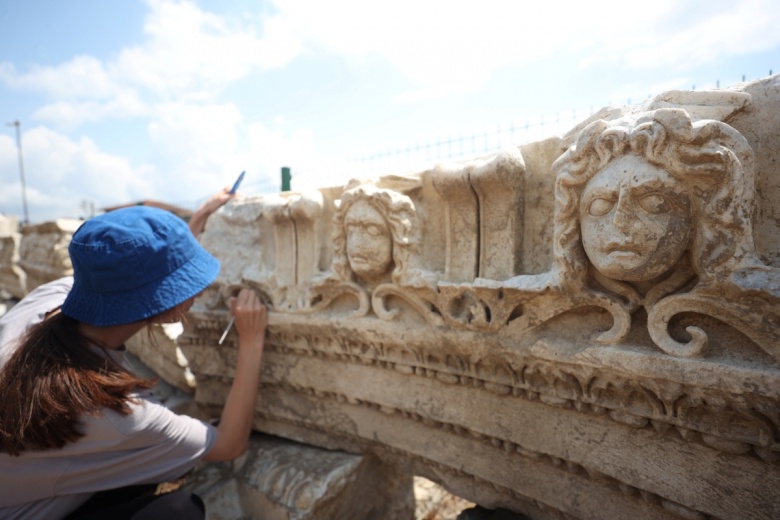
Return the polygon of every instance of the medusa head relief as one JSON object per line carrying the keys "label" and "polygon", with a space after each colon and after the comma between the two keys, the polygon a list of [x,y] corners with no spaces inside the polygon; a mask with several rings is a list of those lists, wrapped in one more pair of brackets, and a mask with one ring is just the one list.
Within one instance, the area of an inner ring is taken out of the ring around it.
{"label": "medusa head relief", "polygon": [[579,217],[584,251],[593,266],[607,277],[628,282],[640,282],[654,279],[667,272],[679,262],[689,245],[692,228],[692,211],[690,198],[684,185],[667,171],[639,157],[628,155],[614,160],[605,168],[597,173],[584,187],[579,206]]}
{"label": "medusa head relief", "polygon": [[346,251],[347,259],[352,270],[359,278],[366,280],[372,280],[382,277],[389,270],[393,263],[393,238],[389,227],[384,217],[377,208],[365,200],[357,200],[344,215],[344,226],[346,238]]}
{"label": "medusa head relief", "polygon": [[397,282],[408,267],[409,260],[417,244],[418,225],[414,205],[410,198],[398,192],[369,185],[363,185],[343,192],[338,210],[335,215],[334,254],[333,269],[340,279],[347,281],[355,280],[369,288],[390,280]]}
{"label": "medusa head relief", "polygon": [[[742,300],[746,291],[735,280],[747,280],[759,272],[775,281],[778,272],[758,262],[753,245],[751,221],[754,191],[753,152],[743,136],[723,122],[707,120],[694,123],[685,111],[677,109],[659,109],[629,120],[596,121],[585,127],[576,142],[554,163],[556,204],[554,238],[555,262],[553,270],[560,285],[570,292],[580,291],[596,300],[610,294],[619,296],[608,301],[616,323],[622,319],[622,330],[609,336],[612,343],[626,336],[628,315],[641,306],[647,309],[649,330],[655,343],[669,353],[686,356],[699,355],[706,344],[706,333],[695,327],[688,327],[692,340],[683,343],[669,337],[667,326],[672,316],[684,312],[702,312],[742,329],[753,320],[754,311],[725,303],[731,298]],[[775,333],[765,328],[751,336],[760,346],[775,355]],[[764,299],[775,299],[768,292]],[[588,283],[594,277],[598,284]]]}
{"label": "medusa head relief", "polygon": [[411,198],[398,192],[365,184],[344,191],[337,203],[333,219],[333,259],[330,271],[317,278],[310,288],[304,312],[314,312],[330,308],[336,312],[344,312],[347,308],[335,302],[344,302],[344,297],[348,297],[357,302],[357,307],[349,311],[352,318],[366,315],[371,308],[375,290],[379,287],[394,287],[408,277],[410,259],[416,251],[419,229],[415,208]]}
{"label": "medusa head relief", "polygon": [[646,114],[635,121],[596,121],[584,129],[577,142],[553,166],[556,173],[556,258],[560,270],[581,275],[589,264],[608,278],[628,282],[648,281],[666,273],[686,255],[703,283],[720,277],[753,252],[751,221],[753,189],[752,152],[744,138],[728,125],[715,121],[703,121],[694,125],[684,110],[663,109]]}

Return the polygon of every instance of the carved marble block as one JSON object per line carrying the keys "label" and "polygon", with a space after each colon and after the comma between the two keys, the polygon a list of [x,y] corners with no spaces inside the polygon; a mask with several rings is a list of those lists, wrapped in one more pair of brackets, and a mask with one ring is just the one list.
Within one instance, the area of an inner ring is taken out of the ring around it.
{"label": "carved marble block", "polygon": [[19,265],[26,274],[26,288],[28,292],[45,283],[74,274],[68,251],[68,246],[73,234],[83,222],[75,219],[58,219],[58,220],[24,226],[22,230],[22,236],[19,248],[20,261]]}
{"label": "carved marble block", "polygon": [[259,197],[231,204],[211,219],[201,240],[224,264],[219,280],[197,304],[179,342],[199,383],[195,399],[206,410],[219,410],[227,395],[235,361],[235,335],[221,347],[215,344],[229,317],[225,301],[241,287],[255,288],[269,305],[269,337],[255,424],[259,430],[320,446],[370,454],[424,476],[485,507],[515,510],[534,518],[780,518],[780,174],[780,97],[780,75],[721,91],[666,92],[638,107],[606,107],[565,134],[460,163],[436,165],[414,176],[381,178],[308,194]]}
{"label": "carved marble block", "polygon": [[362,456],[322,449],[285,440],[277,437],[255,434],[250,440],[246,454],[233,463],[202,464],[187,481],[186,487],[198,493],[205,501],[208,520],[232,520],[242,518],[270,520],[313,520],[328,519],[395,520],[413,519],[415,506],[411,477],[371,455]]}

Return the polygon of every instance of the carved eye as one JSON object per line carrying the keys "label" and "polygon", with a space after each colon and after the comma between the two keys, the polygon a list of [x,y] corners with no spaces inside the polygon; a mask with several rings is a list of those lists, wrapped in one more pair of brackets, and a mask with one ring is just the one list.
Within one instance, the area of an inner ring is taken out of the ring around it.
{"label": "carved eye", "polygon": [[672,208],[671,204],[667,199],[667,198],[659,194],[651,194],[640,198],[639,203],[640,207],[645,211],[651,214],[661,214],[669,212]]}
{"label": "carved eye", "polygon": [[588,213],[593,216],[601,216],[605,215],[610,212],[614,205],[614,201],[602,198],[595,198],[590,204],[588,208]]}
{"label": "carved eye", "polygon": [[381,227],[377,225],[373,224],[370,224],[366,225],[366,231],[369,236],[376,237],[381,236],[383,231]]}

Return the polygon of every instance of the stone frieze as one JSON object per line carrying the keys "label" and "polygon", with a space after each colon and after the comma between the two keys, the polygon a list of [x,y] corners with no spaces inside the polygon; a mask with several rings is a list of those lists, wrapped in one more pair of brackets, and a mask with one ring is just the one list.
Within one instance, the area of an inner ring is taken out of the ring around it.
{"label": "stone frieze", "polygon": [[[456,164],[441,164],[414,175],[354,181],[345,186],[312,192],[262,196],[233,203],[211,219],[201,240],[224,264],[218,281],[198,302],[179,342],[199,380],[196,398],[204,407],[220,406],[236,358],[232,338],[219,349],[215,345],[227,321],[226,299],[242,287],[255,288],[269,306],[269,344],[256,427],[315,444],[379,453],[408,462],[416,471],[468,492],[468,499],[547,517],[551,510],[576,517],[616,517],[598,508],[606,499],[626,516],[705,518],[769,518],[780,513],[780,278],[780,151],[765,144],[780,140],[780,121],[765,114],[780,113],[780,81],[776,75],[731,91],[663,93],[640,107],[605,108],[564,135]],[[599,501],[562,499],[560,489]],[[524,467],[533,467],[539,478],[525,478]]]}

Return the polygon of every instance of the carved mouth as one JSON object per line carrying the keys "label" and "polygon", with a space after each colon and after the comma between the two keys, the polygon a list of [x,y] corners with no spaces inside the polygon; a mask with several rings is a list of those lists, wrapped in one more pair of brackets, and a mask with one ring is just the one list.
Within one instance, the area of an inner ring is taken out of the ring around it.
{"label": "carved mouth", "polygon": [[603,250],[608,254],[622,254],[639,255],[643,252],[639,248],[635,246],[630,244],[624,244],[611,242]]}
{"label": "carved mouth", "polygon": [[633,260],[641,257],[641,254],[635,251],[631,250],[615,250],[608,253],[608,257],[613,260]]}
{"label": "carved mouth", "polygon": [[642,251],[636,246],[629,244],[620,244],[613,242],[609,244],[604,248],[604,252],[609,256],[613,258],[635,258],[642,255]]}

